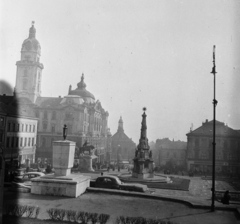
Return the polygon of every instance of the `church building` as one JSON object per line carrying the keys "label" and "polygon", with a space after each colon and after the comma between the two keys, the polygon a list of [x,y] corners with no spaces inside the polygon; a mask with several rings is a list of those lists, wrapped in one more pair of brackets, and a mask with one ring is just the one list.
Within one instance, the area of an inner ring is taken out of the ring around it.
{"label": "church building", "polygon": [[123,121],[121,116],[118,123],[118,129],[116,133],[112,136],[112,144],[111,142],[112,148],[111,161],[132,161],[132,160],[134,157],[135,150],[136,148],[136,144],[125,134],[123,126]]}

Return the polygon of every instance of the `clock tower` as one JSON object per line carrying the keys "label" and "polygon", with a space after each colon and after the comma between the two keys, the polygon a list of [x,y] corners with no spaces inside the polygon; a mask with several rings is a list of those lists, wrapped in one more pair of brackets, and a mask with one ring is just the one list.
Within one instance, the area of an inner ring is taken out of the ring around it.
{"label": "clock tower", "polygon": [[17,69],[16,80],[15,93],[20,97],[28,98],[32,103],[36,102],[37,97],[39,97],[41,93],[41,84],[42,70],[44,67],[42,63],[40,63],[41,49],[41,47],[38,41],[35,37],[36,37],[36,30],[34,26],[34,22],[32,22],[32,26],[29,30],[29,37],[23,42],[21,50],[21,60],[16,62]]}

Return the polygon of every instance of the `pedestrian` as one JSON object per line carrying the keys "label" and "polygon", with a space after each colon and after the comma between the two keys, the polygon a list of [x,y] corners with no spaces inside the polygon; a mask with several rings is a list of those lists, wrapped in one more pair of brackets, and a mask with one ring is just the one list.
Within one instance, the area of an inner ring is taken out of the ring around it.
{"label": "pedestrian", "polygon": [[103,172],[101,172],[101,176],[103,176]]}
{"label": "pedestrian", "polygon": [[227,190],[224,194],[223,198],[221,200],[222,203],[225,204],[229,204],[229,202],[231,198],[230,194],[229,196],[229,191]]}
{"label": "pedestrian", "polygon": [[108,165],[107,171],[109,172],[110,168]]}

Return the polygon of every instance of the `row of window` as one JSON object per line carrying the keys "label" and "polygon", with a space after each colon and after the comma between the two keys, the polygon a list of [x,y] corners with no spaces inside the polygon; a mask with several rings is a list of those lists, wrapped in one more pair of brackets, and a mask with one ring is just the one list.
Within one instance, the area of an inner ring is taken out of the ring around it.
{"label": "row of window", "polygon": [[10,132],[33,132],[34,134],[35,130],[35,125],[25,124],[21,124],[12,122],[8,122],[7,131]]}
{"label": "row of window", "polygon": [[[235,140],[231,140],[231,141],[226,140],[220,141],[222,140],[218,139],[217,138],[216,143],[217,146],[221,146],[227,149],[231,144],[231,148],[234,148],[239,147],[240,149],[240,141]],[[207,147],[212,147],[213,139],[201,139],[201,143],[199,138],[194,140],[195,147],[199,147],[201,146],[205,147],[209,146]]]}
{"label": "row of window", "polygon": [[[48,119],[48,112],[46,111],[44,111],[43,115],[43,119]],[[51,120],[52,118],[52,120],[56,120],[56,111],[53,111],[52,114]],[[36,117],[39,118],[40,116],[38,109],[35,113]]]}
{"label": "row of window", "polygon": [[26,138],[28,137],[20,137],[10,136],[12,137],[7,137],[6,148],[23,147],[27,147],[34,146],[35,139],[33,136],[32,138],[30,137]]}
{"label": "row of window", "polygon": [[[219,151],[217,151],[216,154],[216,160],[223,160],[223,156],[225,160],[232,160],[232,161],[240,159],[240,156],[236,155],[236,152],[234,157],[234,154],[230,153],[223,153]],[[211,159],[209,153],[206,151],[202,151],[200,152],[199,153],[198,158],[200,159],[204,159],[208,160]],[[193,158],[197,159],[197,157],[195,153],[191,152],[189,152],[188,157],[189,159],[193,159]]]}
{"label": "row of window", "polygon": [[[48,125],[49,124],[45,121],[42,122],[43,130],[45,130],[46,132]],[[68,128],[67,131],[68,129],[68,134],[72,134],[72,125],[69,125],[68,123],[67,128]],[[51,132],[54,133],[55,133],[56,129],[55,128],[55,124],[52,124],[51,128]]]}

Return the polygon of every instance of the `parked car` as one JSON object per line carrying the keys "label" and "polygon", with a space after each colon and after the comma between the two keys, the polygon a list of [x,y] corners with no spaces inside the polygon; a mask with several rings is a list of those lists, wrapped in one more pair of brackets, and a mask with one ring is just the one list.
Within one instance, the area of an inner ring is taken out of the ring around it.
{"label": "parked car", "polygon": [[116,176],[104,175],[105,176],[98,177],[95,181],[93,180],[90,181],[90,187],[103,188],[112,189],[116,189],[129,191],[144,192],[148,190],[148,188],[146,185],[135,183],[124,183],[117,177]]}
{"label": "parked car", "polygon": [[45,174],[41,172],[30,172],[26,173],[21,176],[19,176],[15,177],[12,183],[12,186],[20,186],[24,185],[27,186],[31,186],[31,179],[38,177],[44,176]]}

